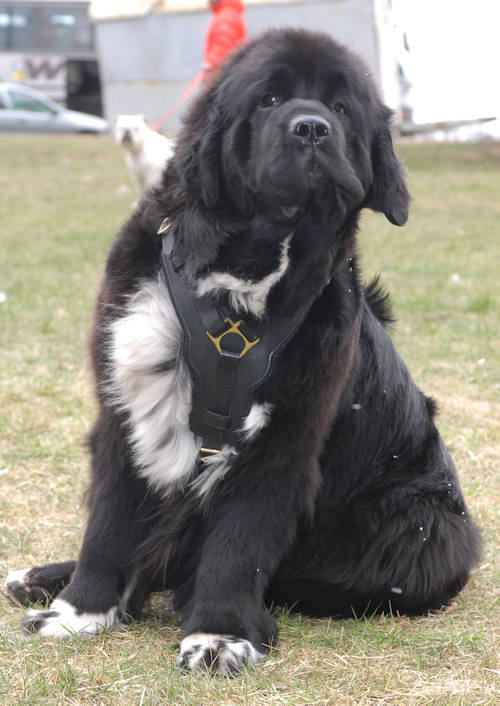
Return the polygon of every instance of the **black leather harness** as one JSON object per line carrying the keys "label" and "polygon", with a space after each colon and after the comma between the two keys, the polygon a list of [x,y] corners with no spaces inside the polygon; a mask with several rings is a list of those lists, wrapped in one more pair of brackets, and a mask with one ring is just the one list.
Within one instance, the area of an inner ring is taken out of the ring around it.
{"label": "black leather harness", "polygon": [[190,429],[202,439],[201,453],[202,458],[219,451],[225,443],[237,447],[241,441],[243,423],[250,410],[253,396],[256,390],[269,376],[280,352],[297,331],[306,315],[310,305],[305,306],[292,316],[273,321],[259,321],[251,316],[245,322],[229,307],[217,303],[208,295],[198,297],[191,294],[187,281],[174,267],[171,256],[174,240],[170,230],[171,223],[165,218],[158,231],[162,236],[162,263],[170,295],[184,333],[183,351],[188,363],[192,378],[192,407],[190,417]]}

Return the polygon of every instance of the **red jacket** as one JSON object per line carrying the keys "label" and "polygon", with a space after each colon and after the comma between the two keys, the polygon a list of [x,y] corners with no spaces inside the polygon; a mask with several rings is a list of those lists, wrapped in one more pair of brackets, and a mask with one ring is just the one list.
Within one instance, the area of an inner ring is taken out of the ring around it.
{"label": "red jacket", "polygon": [[220,1],[211,5],[213,14],[205,36],[205,45],[203,61],[203,68],[214,70],[225,56],[239,44],[246,39],[246,24],[243,16],[244,6],[240,0],[218,0]]}

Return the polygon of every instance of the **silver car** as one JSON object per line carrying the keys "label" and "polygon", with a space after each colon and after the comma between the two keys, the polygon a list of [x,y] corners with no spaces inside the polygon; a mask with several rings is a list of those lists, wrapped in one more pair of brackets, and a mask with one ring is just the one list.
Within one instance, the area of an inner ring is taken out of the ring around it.
{"label": "silver car", "polygon": [[109,124],[105,119],[92,115],[66,109],[41,93],[29,87],[15,83],[0,83],[0,132],[68,133],[106,133],[109,129]]}

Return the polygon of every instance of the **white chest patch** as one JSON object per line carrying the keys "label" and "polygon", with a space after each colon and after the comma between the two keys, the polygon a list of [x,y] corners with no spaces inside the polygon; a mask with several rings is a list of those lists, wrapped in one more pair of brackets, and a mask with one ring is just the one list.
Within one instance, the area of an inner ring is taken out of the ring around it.
{"label": "white chest patch", "polygon": [[254,403],[252,406],[248,415],[244,420],[242,430],[245,440],[253,439],[268,423],[274,406],[270,403],[265,402],[264,404]]}
{"label": "white chest patch", "polygon": [[204,498],[209,497],[212,491],[220,481],[222,481],[231,468],[232,461],[236,458],[237,454],[236,449],[226,444],[218,453],[208,457],[203,461],[201,473],[195,479],[191,485],[200,498]]}
{"label": "white chest patch", "polygon": [[[206,500],[210,495],[215,487],[222,481],[231,468],[232,464],[238,453],[235,448],[225,445],[218,454],[208,457],[204,460],[201,473],[195,478],[191,485],[201,499]],[[242,439],[248,441],[254,439],[259,433],[268,423],[273,410],[273,405],[270,403],[254,403],[251,408],[249,413],[245,418],[241,429]]]}
{"label": "white chest patch", "polygon": [[[181,353],[182,329],[164,281],[161,276],[158,280],[145,282],[127,304],[125,314],[110,324],[109,356],[111,361],[106,390],[110,403],[128,415],[129,439],[139,473],[158,491],[167,494],[191,482],[193,488],[201,498],[210,496],[211,492],[230,470],[238,452],[228,445],[204,463],[200,474],[194,480],[201,440],[190,431],[189,422],[192,401],[190,373]],[[254,403],[242,426],[242,440],[251,441],[267,425],[273,405]]]}
{"label": "white chest patch", "polygon": [[202,296],[210,292],[215,292],[219,290],[228,290],[233,308],[245,312],[249,311],[256,316],[262,316],[265,310],[267,298],[272,288],[285,274],[289,265],[289,257],[288,252],[291,238],[291,234],[283,241],[278,268],[260,280],[255,281],[240,279],[230,274],[222,272],[213,272],[198,283],[198,295]]}
{"label": "white chest patch", "polygon": [[191,382],[188,369],[181,356],[182,331],[165,283],[161,277],[157,281],[146,281],[128,303],[125,315],[110,324],[110,367],[108,384],[106,390],[112,403],[129,415],[129,436],[138,470],[155,489],[167,493],[185,483],[193,473],[197,460],[200,443],[188,427],[191,407]]}

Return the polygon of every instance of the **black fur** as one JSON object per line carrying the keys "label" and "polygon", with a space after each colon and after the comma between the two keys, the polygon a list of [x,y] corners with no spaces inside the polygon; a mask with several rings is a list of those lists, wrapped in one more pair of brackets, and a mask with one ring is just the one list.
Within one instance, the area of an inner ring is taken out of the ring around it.
{"label": "black fur", "polygon": [[[465,505],[454,466],[434,423],[434,404],[417,389],[384,328],[392,319],[386,297],[376,282],[363,291],[356,256],[357,219],[363,206],[382,212],[396,226],[406,223],[409,200],[402,167],[393,151],[389,125],[390,113],[380,102],[364,66],[355,56],[325,35],[288,30],[267,33],[238,52],[191,107],[162,184],[129,220],[112,247],[96,311],[93,355],[100,409],[90,440],[92,463],[88,523],[80,556],[70,582],[59,595],[81,612],[97,613],[118,604],[127,586],[135,587],[121,607],[122,614],[137,615],[150,591],[171,589],[185,635],[206,632],[246,639],[260,652],[276,640],[276,626],[265,605],[285,603],[309,614],[343,616],[378,611],[421,613],[446,605],[463,587],[479,553],[479,535]],[[283,242],[291,234],[288,271],[269,293],[264,316],[279,317],[305,302],[311,306],[302,327],[283,352],[272,375],[256,393],[255,402],[274,405],[269,422],[251,441],[243,441],[223,480],[202,500],[187,483],[166,497],[153,490],[139,474],[129,447],[127,414],[117,409],[102,390],[110,365],[108,323],[123,315],[123,306],[144,281],[158,277],[160,242],[154,231],[169,215],[175,238],[174,258],[192,285],[215,270],[255,282],[276,269]],[[290,127],[298,115],[317,116],[331,125],[326,139],[306,144]]]}

